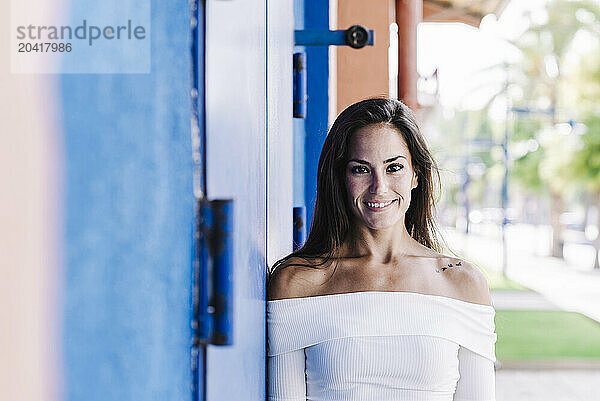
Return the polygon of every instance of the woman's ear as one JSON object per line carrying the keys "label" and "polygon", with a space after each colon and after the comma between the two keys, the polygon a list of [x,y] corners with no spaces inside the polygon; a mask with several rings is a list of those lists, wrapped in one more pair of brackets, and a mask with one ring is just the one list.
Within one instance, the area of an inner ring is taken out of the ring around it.
{"label": "woman's ear", "polygon": [[411,184],[411,190],[416,188],[418,185],[418,177],[416,173],[413,173],[413,178]]}

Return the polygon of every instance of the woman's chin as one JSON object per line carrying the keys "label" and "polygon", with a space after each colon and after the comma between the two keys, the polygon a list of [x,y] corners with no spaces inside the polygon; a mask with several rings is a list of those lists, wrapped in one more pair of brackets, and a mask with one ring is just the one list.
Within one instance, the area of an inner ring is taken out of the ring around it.
{"label": "woman's chin", "polygon": [[368,219],[363,221],[363,224],[372,229],[385,229],[393,227],[398,223],[400,219],[392,219],[388,217],[389,218],[383,219]]}

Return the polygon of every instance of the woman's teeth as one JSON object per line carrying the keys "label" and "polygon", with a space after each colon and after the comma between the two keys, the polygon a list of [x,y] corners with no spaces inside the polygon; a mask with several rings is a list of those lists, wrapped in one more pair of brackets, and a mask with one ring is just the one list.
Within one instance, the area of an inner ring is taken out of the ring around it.
{"label": "woman's teeth", "polygon": [[391,200],[391,201],[384,203],[376,203],[366,202],[366,203],[369,207],[378,208],[382,208],[387,206],[393,202],[395,200]]}

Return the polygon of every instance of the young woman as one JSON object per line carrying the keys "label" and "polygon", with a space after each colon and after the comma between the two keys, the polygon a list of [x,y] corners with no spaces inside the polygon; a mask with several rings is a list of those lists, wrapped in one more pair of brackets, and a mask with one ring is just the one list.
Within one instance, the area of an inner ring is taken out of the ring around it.
{"label": "young woman", "polygon": [[303,247],[276,263],[269,280],[268,323],[269,401],[339,400],[495,401],[495,316],[486,279],[477,267],[466,261],[443,255],[434,219],[433,176],[439,177],[438,170],[409,108],[399,101],[378,98],[361,101],[350,106],[339,115],[326,138],[319,161],[315,210],[309,236]]}

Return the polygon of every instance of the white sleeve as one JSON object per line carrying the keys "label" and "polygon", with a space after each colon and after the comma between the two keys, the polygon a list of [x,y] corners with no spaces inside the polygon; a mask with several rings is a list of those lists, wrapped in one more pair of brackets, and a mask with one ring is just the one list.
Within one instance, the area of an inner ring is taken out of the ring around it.
{"label": "white sleeve", "polygon": [[474,352],[462,346],[459,346],[458,356],[460,377],[457,383],[457,387],[454,396],[453,401],[495,401],[495,373],[493,361]]}
{"label": "white sleeve", "polygon": [[305,353],[303,348],[301,349],[277,355],[268,357],[268,373],[269,371],[268,386],[269,394],[268,401],[306,401]]}

